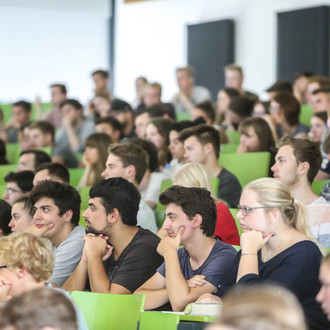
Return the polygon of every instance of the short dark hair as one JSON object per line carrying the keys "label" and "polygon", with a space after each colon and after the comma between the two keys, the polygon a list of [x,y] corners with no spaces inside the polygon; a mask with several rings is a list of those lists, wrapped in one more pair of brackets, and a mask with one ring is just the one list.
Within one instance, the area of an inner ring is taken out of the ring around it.
{"label": "short dark hair", "polygon": [[286,136],[287,137],[282,137],[279,141],[278,146],[279,148],[288,145],[293,148],[293,152],[297,162],[305,162],[309,163],[309,170],[307,174],[308,182],[312,183],[316,175],[320,168],[322,161],[322,156],[319,143],[310,141],[309,139],[297,138],[290,137]]}
{"label": "short dark hair", "polygon": [[50,162],[48,163],[43,163],[37,166],[35,170],[35,174],[43,170],[48,170],[49,175],[52,177],[58,178],[59,179],[65,183],[69,184],[70,182],[70,174],[67,168],[67,167],[62,164],[55,162]]}
{"label": "short dark hair", "polygon": [[30,199],[28,196],[24,196],[16,200],[13,204],[13,205],[18,204],[23,204],[23,209],[27,211],[30,216],[33,217],[34,213],[34,209]]}
{"label": "short dark hair", "polygon": [[230,102],[229,106],[229,110],[235,113],[244,118],[250,117],[253,110],[254,100],[246,96],[240,96],[233,98]]}
{"label": "short dark hair", "polygon": [[158,154],[156,146],[150,141],[145,139],[134,137],[135,138],[130,138],[124,141],[125,144],[125,142],[134,143],[138,145],[144,149],[147,153],[149,157],[149,165],[148,167],[151,173],[152,172],[158,171],[158,165],[159,167],[158,158]]}
{"label": "short dark hair", "polygon": [[210,193],[207,189],[203,188],[199,188],[193,187],[191,188],[174,185],[161,194],[159,198],[160,204],[167,205],[171,203],[175,204],[181,207],[184,213],[191,219],[197,214],[200,214],[202,217],[202,222],[200,226],[203,232],[207,236],[213,236],[215,228],[217,215],[217,211],[215,203]]}
{"label": "short dark hair", "polygon": [[215,119],[215,109],[213,107],[212,103],[209,101],[206,101],[199,103],[196,105],[195,104],[195,108],[201,109],[208,119],[211,119],[212,123]]}
{"label": "short dark hair", "polygon": [[34,166],[35,168],[41,164],[51,162],[51,157],[45,152],[41,150],[35,149],[26,149],[22,151],[21,150],[20,156],[24,155],[25,154],[34,154]]}
{"label": "short dark hair", "polygon": [[61,108],[66,105],[69,105],[73,107],[77,110],[83,110],[83,106],[78,100],[72,99],[67,99],[62,102],[61,101],[60,108]]}
{"label": "short dark hair", "polygon": [[325,93],[329,94],[328,93],[330,94],[330,85],[328,86],[324,86],[313,91],[312,94],[315,95],[319,93]]}
{"label": "short dark hair", "polygon": [[117,144],[113,144],[109,146],[108,152],[113,154],[119,158],[123,164],[123,167],[127,167],[132,164],[135,168],[136,173],[135,176],[135,180],[138,185],[141,181],[149,165],[149,161],[147,152],[143,148],[136,144],[127,142],[128,143],[122,143]]}
{"label": "short dark hair", "polygon": [[19,172],[10,172],[4,177],[4,181],[8,183],[9,182],[15,182],[18,186],[24,193],[29,192],[32,190],[33,186],[34,173],[31,171],[23,171]]}
{"label": "short dark hair", "polygon": [[15,297],[8,301],[1,311],[0,326],[3,329],[10,325],[16,330],[37,329],[41,329],[45,327],[50,327],[56,329],[78,330],[78,326],[76,312],[75,308],[69,298],[61,291],[50,288],[41,288],[26,292],[22,295]]}
{"label": "short dark hair", "polygon": [[216,157],[217,158],[219,158],[220,152],[220,135],[218,130],[212,126],[206,124],[202,124],[200,125],[199,125],[182,130],[179,135],[179,139],[182,143],[183,142],[187,139],[192,136],[195,136],[198,141],[202,144],[204,145],[208,143],[211,143],[213,147]]}
{"label": "short dark hair", "polygon": [[205,120],[200,118],[199,118],[194,121],[186,120],[185,120],[173,123],[170,130],[171,131],[173,130],[177,132],[180,132],[185,129],[188,128],[202,124],[205,124]]}
{"label": "short dark hair", "polygon": [[107,214],[111,213],[115,208],[120,212],[121,217],[124,224],[130,226],[137,226],[137,213],[139,209],[140,198],[140,194],[135,186],[131,183],[120,177],[115,178],[111,178],[106,180],[100,181],[93,186],[90,190],[89,194],[90,198],[102,198],[102,204],[104,207]]}
{"label": "short dark hair", "polygon": [[114,117],[110,116],[105,116],[107,117],[102,117],[95,120],[95,125],[98,125],[103,123],[107,124],[113,128],[113,130],[121,131],[120,132],[122,136],[122,127],[119,121]]}
{"label": "short dark hair", "polygon": [[11,210],[12,208],[10,204],[9,204],[5,201],[0,199],[0,224],[1,234],[4,235],[9,235],[11,232],[11,228],[9,227],[9,223],[11,220]]}
{"label": "short dark hair", "polygon": [[29,126],[29,129],[38,129],[44,134],[51,134],[52,136],[52,142],[54,142],[55,128],[53,124],[51,122],[43,120],[39,120],[39,121],[32,122]]}
{"label": "short dark hair", "polygon": [[96,69],[98,70],[93,71],[91,75],[93,76],[96,75],[100,75],[102,78],[107,79],[109,76],[109,72],[105,70],[100,69]]}
{"label": "short dark hair", "polygon": [[299,78],[304,77],[308,78],[314,76],[314,73],[310,71],[300,71],[296,73],[294,77],[294,81],[298,79]]}
{"label": "short dark hair", "polygon": [[291,126],[296,126],[299,122],[300,109],[300,105],[298,101],[292,93],[282,92],[278,92],[278,93],[274,95],[273,100],[274,101],[278,103],[287,123]]}
{"label": "short dark hair", "polygon": [[278,80],[265,91],[270,92],[283,92],[292,93],[293,90],[292,85],[289,81],[282,80]]}
{"label": "short dark hair", "polygon": [[55,84],[51,84],[50,87],[51,88],[59,88],[61,93],[63,94],[67,94],[67,89],[65,85],[63,84],[53,83]]}
{"label": "short dark hair", "polygon": [[42,198],[48,198],[53,200],[55,205],[59,208],[59,215],[61,216],[69,210],[72,210],[73,216],[72,214],[71,222],[74,226],[78,225],[80,217],[80,207],[81,199],[79,194],[75,188],[69,185],[54,181],[49,180],[45,180],[38,183],[32,190],[30,196],[32,204],[35,205],[36,202]]}
{"label": "short dark hair", "polygon": [[21,101],[18,101],[12,104],[12,106],[15,106],[23,108],[25,112],[29,112],[30,114],[31,110],[31,103],[23,100],[19,100]]}
{"label": "short dark hair", "polygon": [[127,102],[118,98],[116,98],[111,101],[110,111],[127,111],[132,112],[133,110],[130,104]]}

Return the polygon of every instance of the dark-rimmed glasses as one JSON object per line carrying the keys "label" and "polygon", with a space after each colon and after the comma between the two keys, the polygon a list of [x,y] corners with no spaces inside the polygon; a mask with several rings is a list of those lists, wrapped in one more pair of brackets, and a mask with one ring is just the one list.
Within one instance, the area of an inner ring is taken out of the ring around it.
{"label": "dark-rimmed glasses", "polygon": [[243,216],[247,216],[248,215],[250,211],[257,209],[266,209],[271,207],[265,206],[249,207],[238,205],[237,204],[237,209],[242,212]]}

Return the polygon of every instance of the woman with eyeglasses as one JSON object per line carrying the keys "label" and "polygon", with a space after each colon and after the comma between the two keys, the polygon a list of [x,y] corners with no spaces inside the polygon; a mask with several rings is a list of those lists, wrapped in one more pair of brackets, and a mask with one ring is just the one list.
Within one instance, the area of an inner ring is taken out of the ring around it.
{"label": "woman with eyeglasses", "polygon": [[293,199],[287,187],[279,181],[271,178],[263,178],[254,181],[245,186],[240,199],[239,211],[237,217],[243,230],[241,237],[241,250],[238,254],[231,272],[228,276],[227,287],[223,286],[218,290],[217,295],[222,297],[228,287],[235,284],[239,285],[270,284],[275,284],[285,287],[295,294],[302,305],[310,329],[330,329],[330,323],[322,312],[320,304],[316,300],[316,296],[320,289],[320,283],[318,279],[320,263],[322,256],[321,248],[312,236],[307,222],[306,211],[302,203]]}

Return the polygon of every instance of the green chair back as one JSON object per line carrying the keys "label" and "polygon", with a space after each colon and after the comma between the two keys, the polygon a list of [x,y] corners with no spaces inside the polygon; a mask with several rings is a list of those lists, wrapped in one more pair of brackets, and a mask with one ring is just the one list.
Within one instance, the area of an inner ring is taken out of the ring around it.
{"label": "green chair back", "polygon": [[9,163],[12,164],[18,164],[19,160],[20,150],[20,144],[18,143],[7,143],[6,146],[6,157]]}
{"label": "green chair back", "polygon": [[165,219],[165,210],[158,210],[157,212],[157,210],[153,213],[155,214],[156,224],[159,230],[161,228]]}
{"label": "green chair back", "polygon": [[176,114],[176,121],[191,120],[191,113],[189,112],[183,112],[185,113],[180,113]]}
{"label": "green chair back", "polygon": [[240,142],[240,133],[237,131],[226,131],[226,134],[230,142],[230,144],[239,144]]}
{"label": "green chair back", "polygon": [[51,147],[36,147],[38,148],[34,148],[40,150],[44,152],[50,156],[51,158],[52,156],[52,152],[53,148]]}
{"label": "green chair back", "polygon": [[81,210],[84,211],[88,208],[89,196],[89,192],[91,188],[90,186],[84,186],[86,187],[79,188],[79,192],[81,199]]}
{"label": "green chair back", "polygon": [[0,185],[0,199],[2,199],[5,192],[6,185]]}
{"label": "green chair back", "polygon": [[70,185],[77,187],[84,172],[84,169],[82,168],[69,168],[70,178]]}
{"label": "green chair back", "polygon": [[145,298],[144,294],[139,295],[111,294],[107,294],[88,292],[72,291],[71,296],[75,303],[82,313],[90,330],[119,330],[117,329],[130,330],[137,329],[140,318],[140,315],[143,309]]}
{"label": "green chair back", "polygon": [[300,108],[299,122],[302,124],[307,125],[305,126],[310,126],[310,120],[314,113],[314,110],[312,106],[307,104],[302,104]]}
{"label": "green chair back", "polygon": [[0,104],[0,108],[2,109],[4,118],[3,121],[6,124],[12,116],[12,108],[11,104],[7,103],[9,104],[5,103],[7,104]]}
{"label": "green chair back", "polygon": [[4,181],[4,177],[11,171],[16,172],[17,168],[17,167],[16,163],[15,165],[11,164],[12,165],[0,165],[0,185],[6,185],[6,183]]}
{"label": "green chair back", "polygon": [[247,183],[248,183],[256,179],[264,177],[268,177],[270,162],[270,152],[250,152],[252,153],[232,154],[224,154],[219,157],[219,164],[234,174],[238,179],[243,188]]}
{"label": "green chair back", "polygon": [[157,329],[176,330],[180,321],[180,317],[179,314],[165,313],[153,311],[145,311],[141,313],[140,321],[139,330],[153,330]]}
{"label": "green chair back", "polygon": [[312,184],[312,189],[315,194],[320,195],[321,192],[325,184],[329,182],[329,180],[327,179],[325,180],[321,180],[313,181]]}
{"label": "green chair back", "polygon": [[232,215],[235,220],[236,226],[239,234],[240,236],[242,232],[243,232],[239,222],[239,220],[236,216],[238,212],[238,209],[234,208],[229,208],[230,211]]}
{"label": "green chair back", "polygon": [[227,144],[221,144],[220,153],[220,154],[235,153],[236,153],[238,148],[239,144],[235,143],[229,143]]}
{"label": "green chair back", "polygon": [[83,216],[84,210],[81,210],[80,212],[79,225],[84,226],[82,227],[86,228],[86,224],[85,219]]}

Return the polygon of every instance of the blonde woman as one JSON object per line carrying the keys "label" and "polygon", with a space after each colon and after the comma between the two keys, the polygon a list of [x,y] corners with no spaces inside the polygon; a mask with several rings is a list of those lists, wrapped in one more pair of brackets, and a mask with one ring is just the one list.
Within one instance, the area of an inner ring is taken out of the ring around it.
{"label": "blonde woman", "polygon": [[[265,283],[279,284],[294,293],[303,306],[308,326],[313,329],[330,329],[330,323],[322,312],[320,304],[316,300],[316,296],[320,289],[318,277],[322,252],[312,236],[307,223],[305,208],[302,203],[293,199],[287,187],[279,181],[271,178],[263,178],[254,181],[245,186],[240,201],[238,216],[243,232],[241,236],[241,250],[238,254],[231,273],[228,273],[227,283],[218,290],[217,295],[222,297],[228,287],[236,283],[240,285],[249,285]],[[204,300],[211,297],[200,297]]]}
{"label": "blonde woman", "polygon": [[[188,163],[183,166],[174,174],[173,179],[173,184],[182,186],[187,187],[196,187],[205,188],[209,190],[212,195],[212,187],[211,178],[206,167],[202,164],[198,163]],[[240,243],[239,235],[235,221],[228,208],[224,202],[215,200],[217,208],[217,220],[214,235],[219,237],[222,241],[232,245],[239,245]]]}

